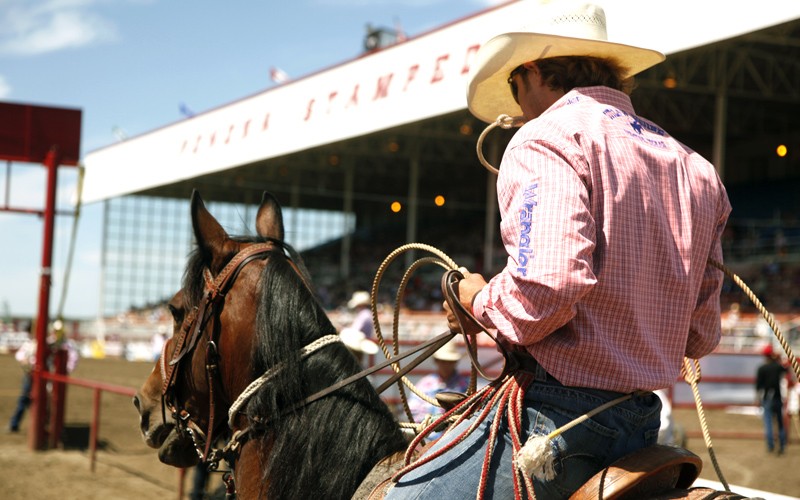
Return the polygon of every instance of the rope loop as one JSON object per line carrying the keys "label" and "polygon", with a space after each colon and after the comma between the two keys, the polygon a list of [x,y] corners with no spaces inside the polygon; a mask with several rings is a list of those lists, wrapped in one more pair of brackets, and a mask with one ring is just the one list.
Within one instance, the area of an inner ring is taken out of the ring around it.
{"label": "rope loop", "polygon": [[481,133],[478,138],[476,148],[477,155],[480,162],[486,169],[495,174],[499,174],[499,170],[489,163],[484,156],[482,151],[483,141],[490,131],[499,126],[504,129],[509,129],[513,127],[521,127],[525,122],[524,118],[520,116],[512,117],[506,114],[500,114],[495,122],[488,125]]}

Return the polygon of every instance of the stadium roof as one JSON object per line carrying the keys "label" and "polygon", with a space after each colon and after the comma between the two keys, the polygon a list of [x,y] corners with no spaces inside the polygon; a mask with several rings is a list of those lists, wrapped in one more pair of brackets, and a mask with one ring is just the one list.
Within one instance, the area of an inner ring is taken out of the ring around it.
{"label": "stadium roof", "polygon": [[[301,206],[342,206],[342,193],[352,189],[355,200],[408,194],[410,170],[418,168],[442,185],[456,178],[476,176],[475,139],[483,125],[466,112],[466,79],[469,65],[480,44],[498,33],[513,30],[535,0],[511,1],[377,51],[87,154],[84,203],[130,194],[188,197],[190,186],[204,185],[214,199],[242,199],[230,191],[244,189],[286,191]],[[786,124],[800,103],[800,38],[798,34],[800,3],[783,0],[733,3],[723,0],[676,0],[661,3],[602,0],[608,19],[610,40],[657,49],[669,55],[665,63],[640,75],[639,86],[644,97],[633,101],[640,113],[671,130],[671,122],[683,134],[696,136],[699,145],[689,144],[704,154],[711,154],[714,133],[715,93],[759,103],[738,108],[733,103],[727,117],[732,127],[722,135],[738,134],[752,139],[753,130],[742,130],[738,117],[768,133],[765,114],[775,104],[785,117],[776,121]],[[464,204],[485,198],[485,183],[461,179]],[[662,80],[668,77],[677,80],[677,87],[665,91]]]}

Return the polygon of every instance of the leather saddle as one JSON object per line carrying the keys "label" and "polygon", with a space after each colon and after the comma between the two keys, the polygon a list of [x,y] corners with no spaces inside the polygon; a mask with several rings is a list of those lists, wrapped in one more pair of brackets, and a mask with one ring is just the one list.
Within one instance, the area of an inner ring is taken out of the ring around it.
{"label": "leather saddle", "polygon": [[708,499],[731,500],[746,498],[733,493],[716,491],[710,488],[700,487],[691,488],[692,483],[696,480],[702,469],[702,461],[700,457],[685,449],[676,447],[656,444],[636,451],[619,459],[593,476],[577,491],[571,496],[569,500],[631,500],[636,499],[665,500],[689,499],[693,500]]}
{"label": "leather saddle", "polygon": [[[702,461],[699,456],[683,448],[661,445],[654,445],[634,452],[619,459],[593,476],[577,491],[571,496],[569,500],[640,500],[644,499],[657,500],[734,500],[747,498],[734,493],[722,492],[709,488],[691,486],[702,470]],[[381,499],[391,485],[389,478],[400,466],[398,458],[382,462],[383,470],[379,471],[373,470],[379,477],[374,477],[368,487],[365,483],[353,498],[374,500]]]}

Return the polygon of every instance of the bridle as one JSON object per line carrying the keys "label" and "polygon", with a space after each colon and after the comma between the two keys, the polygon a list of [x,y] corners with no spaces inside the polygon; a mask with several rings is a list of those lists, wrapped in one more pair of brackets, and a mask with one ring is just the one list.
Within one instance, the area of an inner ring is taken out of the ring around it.
{"label": "bridle", "polygon": [[230,289],[243,268],[253,260],[265,258],[268,253],[275,253],[276,249],[285,249],[286,245],[276,241],[270,241],[263,243],[255,243],[240,250],[226,265],[217,276],[213,277],[209,269],[204,269],[205,292],[198,306],[194,308],[184,320],[176,338],[172,357],[167,364],[166,357],[168,343],[165,343],[159,363],[162,380],[162,413],[165,417],[167,409],[171,413],[179,433],[190,436],[201,461],[215,465],[223,458],[219,452],[212,452],[211,446],[214,441],[215,417],[215,384],[221,386],[219,371],[219,355],[217,346],[219,330],[215,328],[209,335],[205,355],[205,365],[209,396],[209,417],[207,429],[205,433],[191,418],[190,414],[179,402],[176,387],[179,372],[185,365],[180,362],[194,351],[200,338],[210,319],[220,311],[226,294]]}

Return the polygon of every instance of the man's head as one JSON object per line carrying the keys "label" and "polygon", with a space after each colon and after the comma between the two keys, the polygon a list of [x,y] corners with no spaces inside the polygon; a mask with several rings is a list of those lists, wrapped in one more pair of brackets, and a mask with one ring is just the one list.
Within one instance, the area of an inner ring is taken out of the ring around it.
{"label": "man's head", "polygon": [[778,358],[778,357],[774,351],[773,346],[770,344],[766,344],[762,349],[762,353],[765,357],[770,359],[774,359]]}
{"label": "man's head", "polygon": [[[501,113],[519,117],[525,111],[514,98],[513,92],[515,87],[520,91],[522,85],[538,85],[537,76],[544,83],[543,90],[562,94],[576,87],[591,85],[604,85],[626,91],[626,79],[664,60],[664,55],[657,51],[611,42],[607,39],[605,12],[597,5],[568,1],[554,3],[546,8],[541,6],[531,12],[532,22],[518,30],[494,37],[481,47],[471,68],[467,98],[470,111],[481,120],[492,123]],[[554,95],[544,95],[541,100],[551,99]]]}

